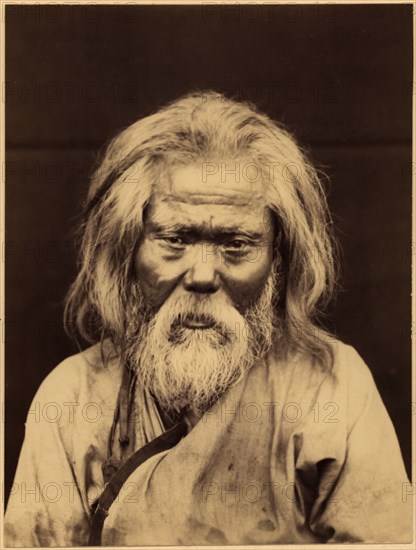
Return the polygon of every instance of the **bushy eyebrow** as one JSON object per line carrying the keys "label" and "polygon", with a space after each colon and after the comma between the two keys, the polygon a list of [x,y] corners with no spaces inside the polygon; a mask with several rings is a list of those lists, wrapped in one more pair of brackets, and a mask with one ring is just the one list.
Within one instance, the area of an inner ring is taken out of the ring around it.
{"label": "bushy eyebrow", "polygon": [[164,222],[148,221],[148,232],[156,234],[176,234],[197,236],[201,236],[209,233],[224,237],[238,235],[243,235],[253,239],[260,240],[266,238],[266,232],[253,231],[237,225],[224,227],[225,226],[219,226],[210,229],[201,224],[187,224],[175,222]]}

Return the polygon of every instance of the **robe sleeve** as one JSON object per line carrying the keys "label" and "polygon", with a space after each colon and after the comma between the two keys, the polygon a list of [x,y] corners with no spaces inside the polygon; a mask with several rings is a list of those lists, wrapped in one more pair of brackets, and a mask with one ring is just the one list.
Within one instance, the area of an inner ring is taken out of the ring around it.
{"label": "robe sleeve", "polygon": [[341,399],[346,409],[348,420],[346,432],[346,453],[342,464],[328,460],[321,465],[318,495],[311,513],[311,527],[314,532],[325,537],[328,542],[404,543],[413,541],[413,517],[412,510],[414,487],[407,478],[399,445],[394,428],[369,370],[358,354],[351,347],[348,360],[345,365],[347,394]]}
{"label": "robe sleeve", "polygon": [[67,443],[71,441],[72,426],[63,412],[71,410],[63,404],[75,401],[68,375],[72,366],[67,364],[62,367],[58,366],[44,381],[36,394],[30,407],[25,426],[25,436],[5,516],[4,527],[4,538],[6,547],[30,547],[75,546],[85,545],[88,539],[89,517],[81,496],[82,489],[78,485],[70,459],[71,453]]}

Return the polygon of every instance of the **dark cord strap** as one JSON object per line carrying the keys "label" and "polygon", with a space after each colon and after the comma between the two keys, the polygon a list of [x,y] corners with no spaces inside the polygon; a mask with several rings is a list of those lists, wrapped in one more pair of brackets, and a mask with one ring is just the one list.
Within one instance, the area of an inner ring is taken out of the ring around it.
{"label": "dark cord strap", "polygon": [[118,470],[107,484],[100,498],[92,520],[92,523],[88,545],[91,546],[100,546],[103,526],[106,518],[109,514],[109,509],[119,493],[122,487],[128,478],[134,471],[137,468],[147,460],[156,454],[174,447],[187,432],[187,426],[184,417],[185,410],[183,410],[177,423],[171,428],[135,452]]}
{"label": "dark cord strap", "polygon": [[[132,427],[132,421],[131,417],[134,399],[134,390],[137,378],[134,371],[130,367],[126,365],[123,370],[122,380],[119,392],[113,420],[108,440],[107,459],[102,465],[103,478],[105,483],[107,483],[125,460],[133,454],[131,429]],[[119,426],[119,436],[120,458],[117,458],[114,447],[115,441],[115,436],[117,425]]]}

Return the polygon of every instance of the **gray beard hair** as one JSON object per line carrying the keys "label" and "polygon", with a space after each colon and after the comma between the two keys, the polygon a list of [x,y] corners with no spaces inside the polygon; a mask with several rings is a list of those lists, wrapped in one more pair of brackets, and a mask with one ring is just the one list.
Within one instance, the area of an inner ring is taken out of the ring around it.
{"label": "gray beard hair", "polygon": [[[189,293],[184,295],[174,291],[155,314],[145,317],[142,308],[139,329],[130,334],[126,357],[132,367],[136,372],[141,385],[153,394],[165,411],[178,410],[186,406],[195,414],[199,416],[211,406],[225,391],[239,382],[254,364],[255,360],[263,357],[271,347],[275,325],[275,316],[273,304],[276,289],[275,276],[273,272],[269,277],[258,299],[241,314],[222,293],[194,295]],[[212,321],[212,328],[190,329],[182,324],[186,318]]]}

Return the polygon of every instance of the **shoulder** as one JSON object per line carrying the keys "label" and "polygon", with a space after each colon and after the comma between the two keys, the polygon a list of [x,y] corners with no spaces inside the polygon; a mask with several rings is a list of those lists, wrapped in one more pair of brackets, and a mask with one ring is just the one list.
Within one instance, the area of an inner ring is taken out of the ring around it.
{"label": "shoulder", "polygon": [[105,343],[103,347],[98,343],[78,353],[70,356],[61,361],[45,378],[36,393],[35,399],[39,401],[51,401],[76,400],[85,389],[89,387],[98,387],[102,384],[107,384],[111,380],[117,381],[119,378],[119,364],[108,343]]}
{"label": "shoulder", "polygon": [[309,354],[297,351],[288,353],[285,357],[280,357],[278,353],[271,353],[270,358],[270,363],[278,365],[275,371],[289,377],[293,375],[297,376],[301,374],[303,379],[307,379],[311,377],[316,380],[333,380],[334,383],[347,383],[351,380],[369,381],[372,377],[370,370],[355,348],[334,337],[327,336],[326,341],[332,350],[333,360],[332,366],[324,367]]}
{"label": "shoulder", "polygon": [[351,410],[363,407],[371,395],[378,394],[375,382],[371,371],[369,367],[354,347],[345,344],[339,341],[334,341],[333,345],[334,357],[334,362],[332,370],[335,378],[335,383],[338,387],[340,392],[345,393],[348,402],[348,406]]}
{"label": "shoulder", "polygon": [[333,339],[330,344],[334,355],[334,360],[333,369],[335,375],[341,377],[349,372],[361,377],[367,377],[372,375],[368,367],[356,349],[352,346],[337,339]]}
{"label": "shoulder", "polygon": [[269,365],[269,376],[273,385],[286,388],[286,397],[300,398],[314,402],[337,402],[352,413],[359,410],[364,406],[369,394],[377,392],[371,371],[354,347],[348,345],[337,339],[331,338],[328,342],[331,347],[333,355],[333,365],[329,368],[323,368],[312,356],[305,353],[293,353],[284,358],[278,359],[272,355]]}

